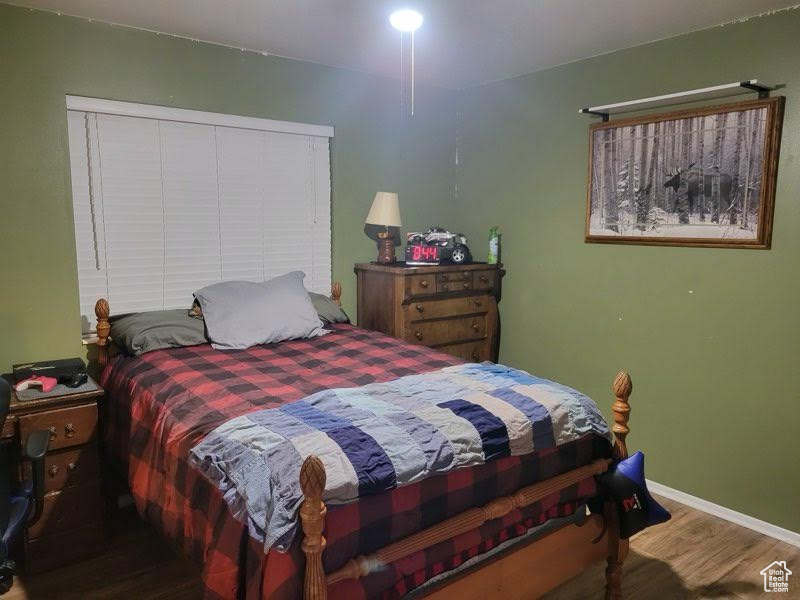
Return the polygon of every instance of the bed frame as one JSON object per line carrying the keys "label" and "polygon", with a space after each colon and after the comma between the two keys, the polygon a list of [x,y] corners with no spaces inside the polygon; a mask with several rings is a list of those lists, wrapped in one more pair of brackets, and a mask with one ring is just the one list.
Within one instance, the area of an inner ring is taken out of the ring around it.
{"label": "bed frame", "polygon": [[[436,600],[457,597],[461,600],[475,600],[504,595],[510,598],[537,598],[599,561],[606,560],[605,600],[622,599],[622,565],[629,552],[628,541],[620,538],[617,517],[613,504],[605,502],[603,515],[591,515],[583,523],[566,525],[509,553],[497,556],[428,590],[427,597]],[[509,496],[500,496],[483,506],[468,510],[365,556],[358,556],[336,571],[326,574],[321,563],[326,541],[323,535],[327,510],[322,498],[326,483],[326,472],[321,460],[313,455],[306,457],[300,472],[300,485],[305,497],[299,512],[303,533],[301,545],[306,558],[303,600],[326,600],[328,587],[343,580],[364,577],[388,564],[474,529],[491,520],[499,518],[518,508],[526,506],[607,470],[612,460],[599,459],[587,465],[522,488]],[[612,405],[614,422],[612,429],[614,437],[613,458],[618,461],[628,456],[626,444],[632,387],[631,377],[624,371],[617,374],[611,387],[616,398]],[[96,302],[98,361],[103,368],[109,361],[109,304],[104,298]],[[341,284],[333,282],[331,298],[341,305]]]}

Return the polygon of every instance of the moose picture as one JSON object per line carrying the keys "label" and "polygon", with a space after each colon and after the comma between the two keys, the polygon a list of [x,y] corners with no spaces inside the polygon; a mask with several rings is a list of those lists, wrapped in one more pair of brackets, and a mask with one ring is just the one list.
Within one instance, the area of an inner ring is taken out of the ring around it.
{"label": "moose picture", "polygon": [[669,114],[595,124],[591,127],[590,164],[586,233],[586,241],[651,244],[750,247],[769,248],[783,98],[777,97],[741,103]]}

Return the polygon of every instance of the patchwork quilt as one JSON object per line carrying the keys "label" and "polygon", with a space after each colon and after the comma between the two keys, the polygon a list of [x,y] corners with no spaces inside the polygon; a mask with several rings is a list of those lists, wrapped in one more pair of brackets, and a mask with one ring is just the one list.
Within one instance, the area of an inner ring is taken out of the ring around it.
{"label": "patchwork quilt", "polygon": [[521,456],[571,443],[590,434],[609,439],[609,429],[595,404],[588,397],[568,387],[503,365],[470,363],[358,387],[322,390],[295,402],[242,415],[221,424],[191,449],[189,462],[219,489],[235,518],[246,524],[250,534],[266,549],[288,550],[299,529],[298,514],[303,497],[298,482],[303,459],[314,453],[325,465],[328,480],[323,500],[335,506],[414,483],[436,475],[510,456]]}

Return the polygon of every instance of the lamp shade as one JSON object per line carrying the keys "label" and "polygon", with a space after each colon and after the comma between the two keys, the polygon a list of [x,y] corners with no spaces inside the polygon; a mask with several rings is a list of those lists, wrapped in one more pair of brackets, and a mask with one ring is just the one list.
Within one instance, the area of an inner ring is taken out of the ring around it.
{"label": "lamp shade", "polygon": [[389,192],[377,192],[375,196],[370,210],[364,223],[391,227],[401,227],[401,222],[399,206],[398,194]]}

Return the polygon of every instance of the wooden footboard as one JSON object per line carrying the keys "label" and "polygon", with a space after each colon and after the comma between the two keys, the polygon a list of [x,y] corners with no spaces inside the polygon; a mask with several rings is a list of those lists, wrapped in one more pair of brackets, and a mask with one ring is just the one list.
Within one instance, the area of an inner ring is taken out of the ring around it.
{"label": "wooden footboard", "polygon": [[[590,464],[523,488],[511,495],[499,497],[484,506],[471,509],[385,547],[370,555],[357,557],[335,572],[325,575],[322,565],[322,554],[326,543],[323,534],[326,510],[322,497],[326,481],[324,467],[318,457],[312,455],[306,459],[301,469],[300,482],[305,497],[300,514],[304,537],[302,547],[307,559],[304,584],[304,600],[325,600],[328,586],[343,580],[364,577],[385,565],[476,528],[487,521],[502,517],[516,508],[523,507],[590,477],[606,471],[611,461],[599,459]],[[575,562],[565,555],[564,560],[553,563],[552,553],[541,551],[546,547],[551,549],[558,547],[581,558],[577,564],[585,566],[599,558],[607,559],[605,596],[607,600],[621,599],[622,564],[628,553],[628,540],[621,540],[615,512],[611,503],[606,503],[604,511],[604,521],[597,536],[599,515],[590,519],[593,528],[576,532],[576,526],[568,526],[480,569],[481,586],[463,585],[470,576],[458,579],[447,586],[457,587],[460,600],[486,597],[486,590],[501,591],[508,573],[501,564],[511,564],[510,559],[520,554],[543,557],[542,567],[547,569],[545,583],[529,590],[532,595],[543,593],[575,575]],[[616,399],[612,406],[614,417],[613,431],[615,439],[613,454],[617,460],[627,457],[626,438],[629,431],[627,425],[630,409],[628,401],[632,390],[631,379],[627,373],[621,371],[614,380],[613,389]],[[562,565],[556,569],[549,563]],[[521,597],[517,592],[511,596]]]}

